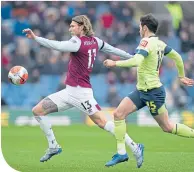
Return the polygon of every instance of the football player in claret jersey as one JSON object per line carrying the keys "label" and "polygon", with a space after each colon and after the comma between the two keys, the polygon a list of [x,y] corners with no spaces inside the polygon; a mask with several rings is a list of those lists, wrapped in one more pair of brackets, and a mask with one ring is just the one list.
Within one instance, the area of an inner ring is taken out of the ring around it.
{"label": "football player in claret jersey", "polygon": [[[50,113],[61,111],[64,111],[70,108],[75,107],[88,114],[92,121],[96,124],[101,128],[113,134],[114,134],[114,123],[111,121],[107,121],[101,111],[100,107],[93,96],[93,92],[90,81],[90,74],[92,71],[93,65],[98,52],[99,51],[112,54],[119,56],[124,59],[129,59],[131,55],[122,50],[116,48],[103,41],[97,37],[94,37],[94,34],[91,23],[87,16],[83,15],[75,16],[72,20],[69,30],[72,36],[71,40],[65,41],[55,41],[36,36],[31,29],[24,29],[23,31],[29,39],[34,39],[38,43],[46,47],[63,52],[70,52],[70,60],[68,66],[66,81],[66,88],[60,91],[50,95],[38,103],[32,110],[35,117],[48,140],[49,147],[46,153],[40,160],[42,162],[46,161],[54,155],[59,154],[62,150],[56,140],[50,124],[46,123],[44,116]],[[143,161],[142,152],[143,150],[137,145],[142,145],[135,143],[126,133],[125,138],[126,144],[130,147],[137,161],[137,165],[141,165]]]}
{"label": "football player in claret jersey", "polygon": [[166,95],[165,90],[159,78],[159,70],[163,57],[166,56],[174,60],[178,71],[178,76],[181,83],[187,86],[194,86],[194,80],[186,77],[184,71],[184,65],[181,56],[173,49],[160,40],[155,34],[157,30],[158,26],[158,20],[151,14],[140,17],[140,35],[142,38],[139,45],[136,50],[136,53],[133,58],[127,60],[115,61],[108,59],[104,61],[104,65],[108,67],[112,67],[116,66],[121,67],[137,67],[137,89],[122,100],[120,104],[117,108],[114,113],[115,131],[115,136],[117,143],[117,153],[114,155],[112,160],[106,163],[106,166],[111,166],[121,162],[127,161],[128,157],[125,147],[124,136],[126,132],[126,128],[125,119],[129,114],[142,108],[146,105],[149,109],[151,114],[161,128],[165,132],[171,133],[176,135],[190,138],[194,138],[194,130],[182,124],[175,124],[170,120],[168,116],[168,112],[165,105],[165,99]]}

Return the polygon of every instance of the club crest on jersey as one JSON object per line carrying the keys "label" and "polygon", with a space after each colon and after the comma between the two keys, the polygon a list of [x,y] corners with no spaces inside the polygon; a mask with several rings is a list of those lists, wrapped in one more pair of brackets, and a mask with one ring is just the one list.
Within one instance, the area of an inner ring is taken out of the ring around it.
{"label": "club crest on jersey", "polygon": [[146,47],[148,43],[148,41],[144,40],[143,39],[140,43],[140,46]]}

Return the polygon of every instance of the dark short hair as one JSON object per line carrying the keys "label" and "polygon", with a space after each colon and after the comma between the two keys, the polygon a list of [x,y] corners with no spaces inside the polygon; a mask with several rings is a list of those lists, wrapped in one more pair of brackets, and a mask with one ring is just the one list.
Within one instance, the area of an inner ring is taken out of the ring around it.
{"label": "dark short hair", "polygon": [[141,26],[143,27],[145,24],[151,32],[156,33],[158,28],[158,20],[153,16],[154,15],[150,13],[150,14],[145,15],[140,18]]}

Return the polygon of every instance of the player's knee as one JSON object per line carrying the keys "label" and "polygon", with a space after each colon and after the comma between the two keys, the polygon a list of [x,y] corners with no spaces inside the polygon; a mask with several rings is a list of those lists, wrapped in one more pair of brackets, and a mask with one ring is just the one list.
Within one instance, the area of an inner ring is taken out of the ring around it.
{"label": "player's knee", "polygon": [[168,133],[172,133],[173,128],[169,125],[161,127],[163,131]]}
{"label": "player's knee", "polygon": [[117,120],[121,120],[125,119],[123,112],[118,109],[116,109],[113,113],[114,119]]}
{"label": "player's knee", "polygon": [[33,111],[34,116],[42,116],[46,114],[37,106],[36,106],[32,108],[32,113]]}

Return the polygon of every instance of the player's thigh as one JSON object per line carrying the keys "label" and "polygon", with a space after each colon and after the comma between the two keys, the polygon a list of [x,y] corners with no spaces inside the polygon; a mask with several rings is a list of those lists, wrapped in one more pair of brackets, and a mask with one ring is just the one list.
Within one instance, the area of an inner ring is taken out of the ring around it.
{"label": "player's thigh", "polygon": [[140,91],[136,89],[137,90],[135,90],[128,95],[128,97],[130,100],[130,102],[128,104],[128,108],[132,110],[128,112],[131,113],[137,110],[139,110],[145,106],[147,105],[141,100],[141,98]]}
{"label": "player's thigh", "polygon": [[[58,112],[67,110],[68,109],[73,107],[69,102],[69,97],[68,93],[66,89],[64,89],[48,96],[49,99],[56,105],[57,109]],[[49,109],[50,109],[49,105],[48,108]]]}
{"label": "player's thigh", "polygon": [[114,119],[119,120],[125,119],[129,114],[137,110],[137,107],[136,106],[133,102],[129,97],[125,97],[121,102],[118,107],[117,107],[113,113]]}
{"label": "player's thigh", "polygon": [[139,91],[137,90],[136,90],[132,92],[128,95],[129,96],[124,98],[116,109],[113,114],[115,119],[124,119],[130,114],[140,109],[145,106],[144,102],[141,100]]}
{"label": "player's thigh", "polygon": [[46,115],[50,113],[57,112],[58,110],[57,105],[49,98],[47,97],[45,98],[38,103],[32,110],[35,116],[36,115],[41,116]]}

